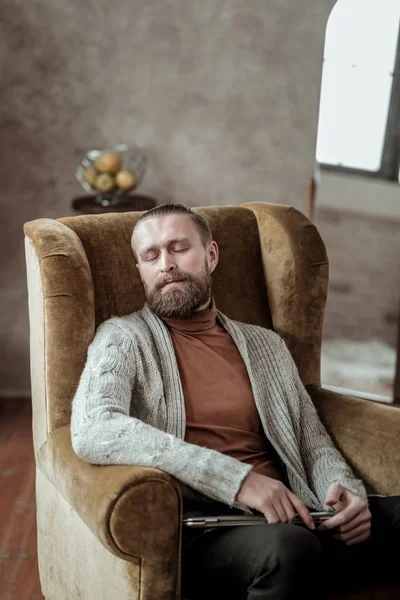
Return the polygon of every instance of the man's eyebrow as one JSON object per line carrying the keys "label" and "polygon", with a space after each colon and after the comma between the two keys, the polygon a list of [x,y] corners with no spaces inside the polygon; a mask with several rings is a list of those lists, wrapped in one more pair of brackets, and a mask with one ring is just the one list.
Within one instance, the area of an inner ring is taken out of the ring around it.
{"label": "man's eyebrow", "polygon": [[[190,240],[186,237],[181,237],[183,238],[175,238],[171,240],[168,240],[167,244],[165,245],[170,246],[177,243],[184,243],[191,244]],[[146,248],[140,251],[138,255],[143,256],[145,255],[151,251],[159,247],[155,245],[151,246]]]}

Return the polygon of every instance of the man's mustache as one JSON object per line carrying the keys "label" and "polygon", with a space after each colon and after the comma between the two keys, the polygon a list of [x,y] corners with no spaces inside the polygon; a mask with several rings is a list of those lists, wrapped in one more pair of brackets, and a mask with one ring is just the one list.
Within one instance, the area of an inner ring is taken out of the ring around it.
{"label": "man's mustache", "polygon": [[188,280],[188,277],[183,275],[184,274],[176,274],[172,277],[170,276],[164,278],[157,283],[155,287],[156,290],[159,290],[166,285],[173,282],[186,281]]}

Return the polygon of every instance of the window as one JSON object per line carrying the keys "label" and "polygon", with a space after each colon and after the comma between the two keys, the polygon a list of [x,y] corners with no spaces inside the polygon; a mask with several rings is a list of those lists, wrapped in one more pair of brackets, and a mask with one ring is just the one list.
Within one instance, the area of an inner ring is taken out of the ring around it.
{"label": "window", "polygon": [[[339,0],[332,11],[327,25],[322,78],[316,157],[318,163],[347,169],[380,172],[385,144],[388,140],[387,132],[389,109],[393,103],[393,110],[398,111],[399,97],[394,95],[393,76],[396,64],[400,15],[400,0]],[[398,177],[398,164],[397,160],[396,181]]]}

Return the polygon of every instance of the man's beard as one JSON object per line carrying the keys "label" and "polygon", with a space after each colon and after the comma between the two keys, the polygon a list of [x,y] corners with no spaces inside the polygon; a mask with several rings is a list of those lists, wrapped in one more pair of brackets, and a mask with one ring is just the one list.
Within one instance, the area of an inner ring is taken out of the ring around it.
{"label": "man's beard", "polygon": [[[206,260],[203,270],[200,274],[195,276],[183,271],[178,270],[171,274],[165,276],[150,290],[144,284],[146,296],[148,306],[160,319],[184,319],[190,317],[193,313],[210,299],[212,280]],[[184,281],[184,285],[173,286],[162,291],[163,285],[173,281]]]}

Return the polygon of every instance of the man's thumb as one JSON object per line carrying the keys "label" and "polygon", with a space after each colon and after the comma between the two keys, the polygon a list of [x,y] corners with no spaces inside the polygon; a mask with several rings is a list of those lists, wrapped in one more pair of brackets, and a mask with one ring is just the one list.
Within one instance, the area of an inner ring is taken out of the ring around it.
{"label": "man's thumb", "polygon": [[341,485],[339,483],[335,482],[330,487],[328,491],[325,503],[330,506],[336,504],[340,499],[343,489]]}

